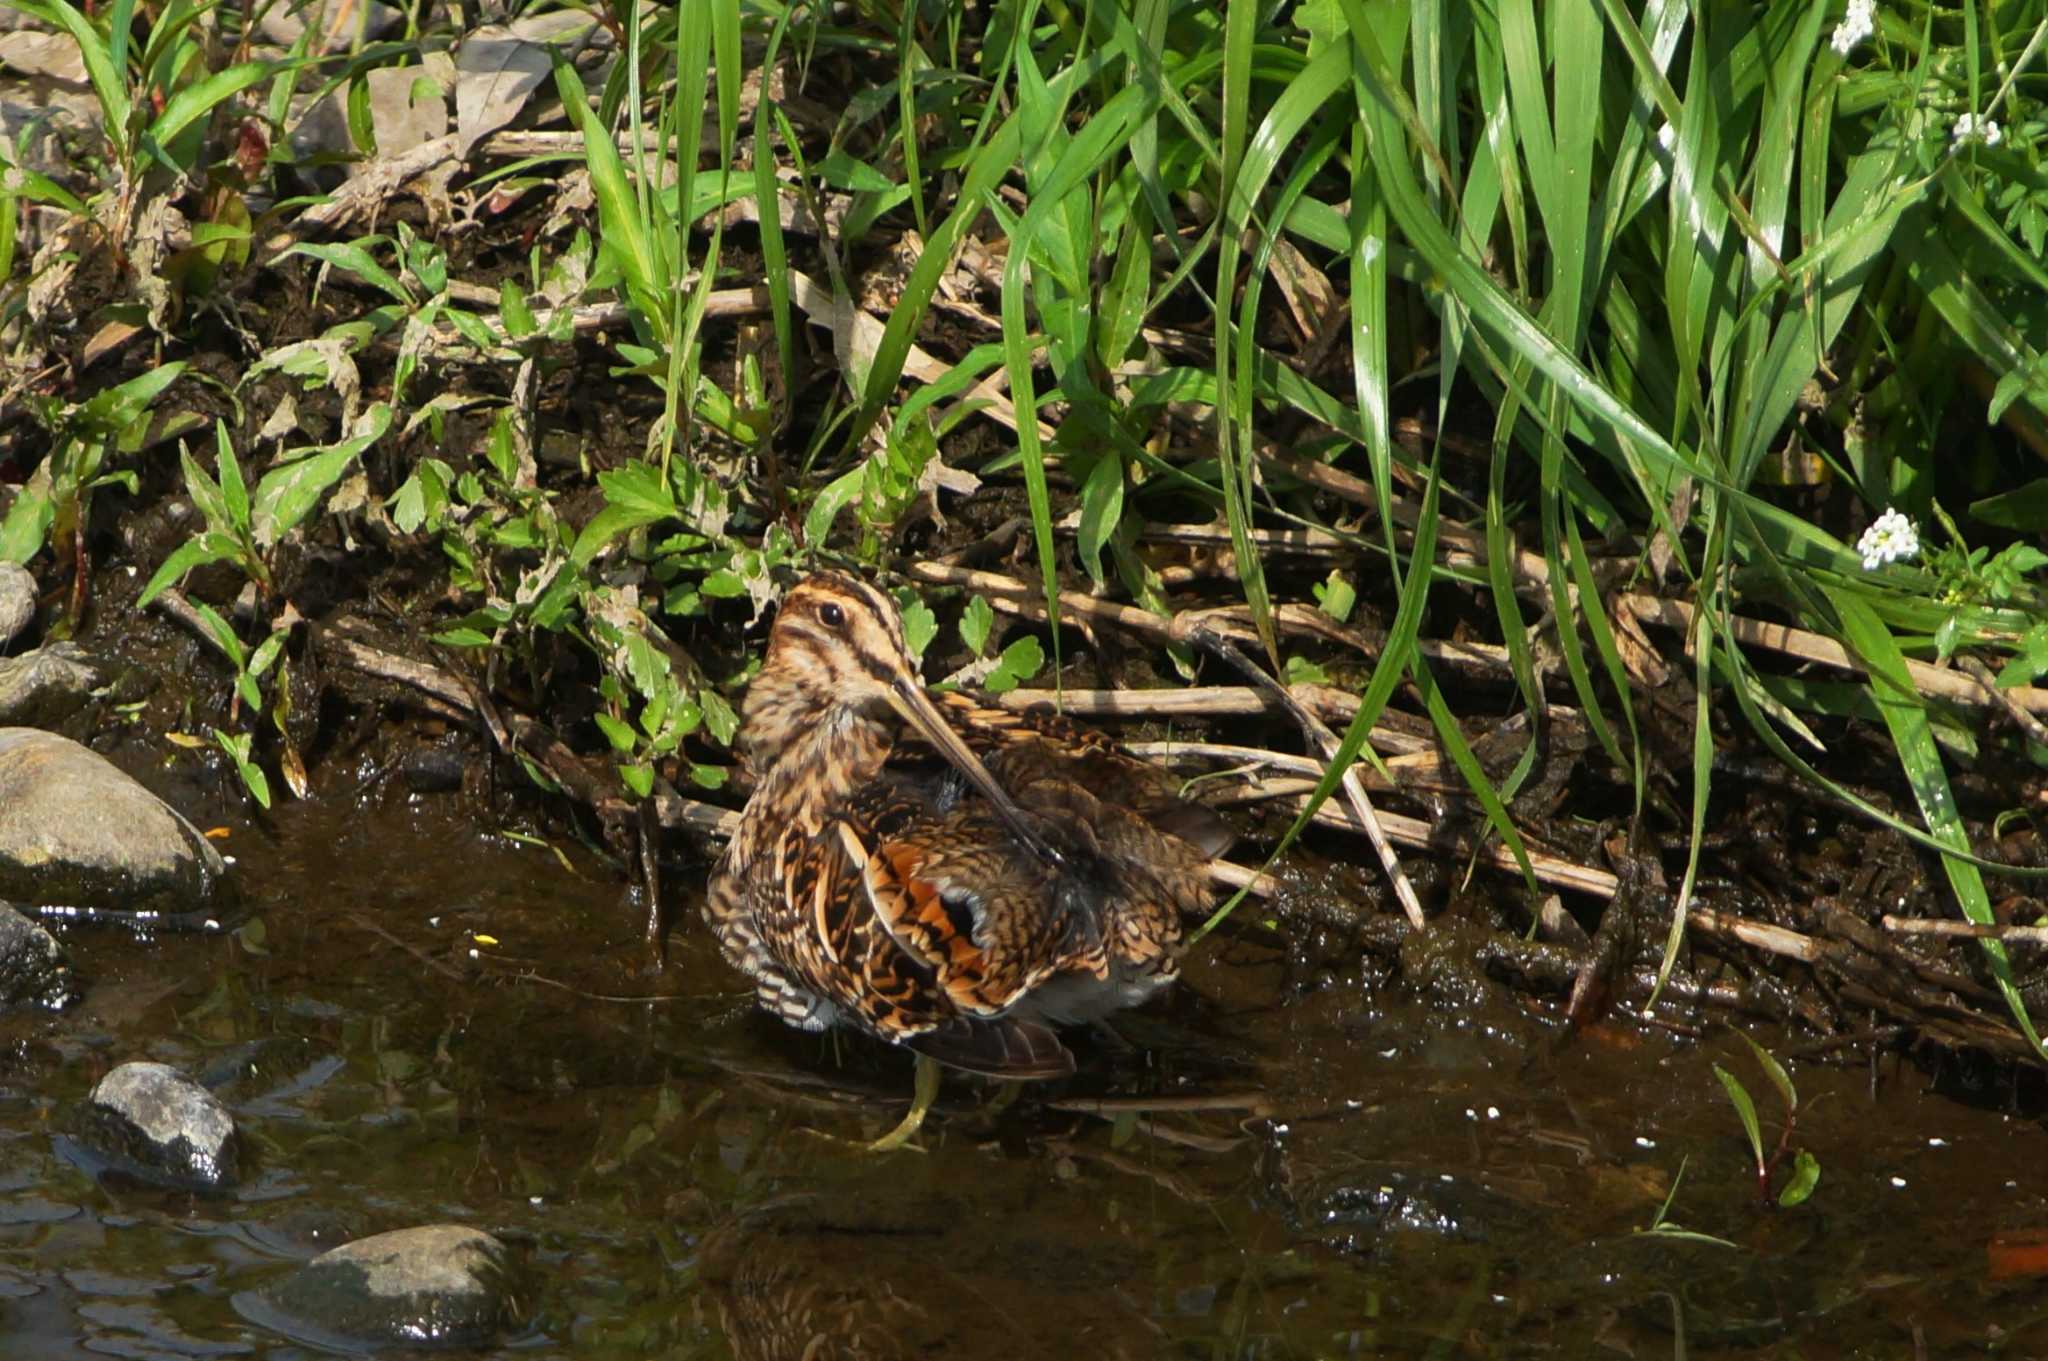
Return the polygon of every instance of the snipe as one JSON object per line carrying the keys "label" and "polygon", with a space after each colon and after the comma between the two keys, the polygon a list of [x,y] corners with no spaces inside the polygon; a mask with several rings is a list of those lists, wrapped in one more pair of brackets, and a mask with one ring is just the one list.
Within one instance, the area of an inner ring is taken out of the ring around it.
{"label": "snipe", "polygon": [[881,592],[847,575],[815,574],[788,593],[744,707],[743,754],[755,783],[739,829],[712,879],[704,912],[728,959],[754,979],[760,1005],[800,1029],[847,1025],[955,1067],[1017,1080],[1071,1073],[1074,1060],[1050,1027],[1091,1020],[1145,999],[1178,976],[1184,916],[1208,904],[1207,863],[1231,838],[1214,813],[1179,798],[1171,778],[1118,750],[1105,736],[1055,717],[1011,714],[959,693],[927,693],[906,647],[898,609]]}

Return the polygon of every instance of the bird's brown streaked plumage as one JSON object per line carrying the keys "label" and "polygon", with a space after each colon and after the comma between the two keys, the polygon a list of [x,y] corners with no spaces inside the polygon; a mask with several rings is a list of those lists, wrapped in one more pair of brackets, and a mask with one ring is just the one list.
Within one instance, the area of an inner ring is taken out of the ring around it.
{"label": "bird's brown streaked plumage", "polygon": [[754,979],[759,1004],[798,1028],[850,1026],[961,1068],[1012,1078],[1058,1077],[1074,1065],[1050,1026],[1095,1018],[1149,996],[1178,976],[1183,917],[1208,905],[1206,862],[1230,841],[1220,818],[1178,796],[1171,778],[1121,752],[1106,737],[1055,716],[1008,713],[960,693],[926,693],[904,642],[899,612],[884,594],[848,575],[815,574],[788,593],[745,706],[743,744],[755,789],[707,894],[705,914],[728,959]]}

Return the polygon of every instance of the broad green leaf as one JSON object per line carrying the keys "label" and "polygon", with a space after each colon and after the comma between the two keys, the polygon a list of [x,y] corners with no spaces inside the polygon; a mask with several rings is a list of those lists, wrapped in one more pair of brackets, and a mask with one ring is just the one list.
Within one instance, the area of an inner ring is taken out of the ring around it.
{"label": "broad green leaf", "polygon": [[43,547],[55,515],[55,505],[52,497],[50,461],[47,457],[26,482],[16,490],[4,521],[0,521],[0,561],[24,565]]}
{"label": "broad green leaf", "polygon": [[1818,1185],[1821,1174],[1819,1162],[1811,1152],[1801,1149],[1795,1157],[1794,1174],[1780,1194],[1779,1203],[1782,1208],[1794,1208],[1810,1198]]}
{"label": "broad green leaf", "polygon": [[842,511],[860,498],[866,478],[866,465],[862,464],[839,476],[819,492],[805,516],[804,525],[805,542],[814,546],[822,546],[827,542],[832,526]]}
{"label": "broad green leaf", "polygon": [[207,475],[188,450],[181,448],[180,457],[185,477],[187,491],[210,532],[232,534],[236,526],[235,517],[230,513],[226,497],[215,480]]}
{"label": "broad green leaf", "polygon": [[1970,516],[1981,523],[2001,528],[2024,531],[2035,530],[2048,523],[2048,478],[2035,478],[2010,490],[1980,499],[1969,506]]}
{"label": "broad green leaf", "polygon": [[1788,1073],[1781,1063],[1767,1050],[1744,1031],[1738,1029],[1734,1031],[1748,1046],[1778,1092],[1788,1111],[1796,1111],[1799,1103],[1796,1090]]}
{"label": "broad green leaf", "polygon": [[570,556],[573,566],[587,565],[612,539],[631,530],[681,516],[681,510],[660,467],[635,459],[624,466],[598,475],[598,482],[606,501],[605,508],[590,520],[579,535]]}
{"label": "broad green leaf", "polygon": [[350,274],[380,290],[400,305],[410,307],[417,305],[417,301],[398,279],[381,265],[362,244],[350,242],[324,243],[298,243],[284,254],[307,256]]}
{"label": "broad green leaf", "polygon": [[921,659],[937,631],[936,618],[932,610],[912,593],[906,598],[899,596],[898,601],[903,624],[906,647],[914,659]]}
{"label": "broad green leaf", "polygon": [[152,576],[137,600],[137,608],[146,607],[162,592],[197,567],[238,557],[240,544],[225,534],[209,530],[179,546],[170,553]]}
{"label": "broad green leaf", "polygon": [[180,89],[167,100],[161,114],[149,125],[148,134],[160,146],[167,146],[189,126],[244,90],[297,63],[270,61],[248,61],[224,69]]}
{"label": "broad green leaf", "polygon": [[1125,483],[1122,460],[1112,453],[1099,457],[1083,485],[1077,539],[1077,549],[1083,567],[1098,586],[1104,582],[1101,554],[1123,516]]}
{"label": "broad green leaf", "polygon": [[1014,641],[1005,647],[997,666],[986,679],[985,688],[989,693],[1002,693],[1014,688],[1037,674],[1044,666],[1043,650],[1036,637],[1027,635]]}
{"label": "broad green leaf", "polygon": [[77,428],[108,436],[120,435],[139,419],[150,413],[152,405],[184,372],[189,365],[181,361],[160,366],[117,386],[102,391],[78,407],[74,419]]}
{"label": "broad green leaf", "polygon": [[272,547],[306,518],[345,474],[351,464],[386,432],[392,420],[392,407],[380,402],[356,422],[360,433],[337,444],[314,451],[272,468],[260,479],[253,498],[250,517],[252,538],[261,547]]}
{"label": "broad green leaf", "polygon": [[959,631],[962,639],[976,657],[985,656],[994,623],[994,611],[986,599],[975,595],[963,612],[959,625]]}
{"label": "broad green leaf", "polygon": [[[216,459],[220,494],[226,514],[226,528],[240,534],[248,534],[250,527],[250,500],[239,463],[232,447],[224,421],[216,421]],[[188,482],[194,469],[187,467]]]}
{"label": "broad green leaf", "polygon": [[47,176],[24,167],[8,165],[4,158],[0,158],[0,201],[8,201],[17,196],[36,202],[60,208],[72,216],[82,218],[91,215],[88,207],[61,185]]}
{"label": "broad green leaf", "polygon": [[1762,1132],[1753,1101],[1740,1081],[1715,1063],[1712,1069],[1734,1106],[1757,1161],[1761,1166],[1764,1156]]}
{"label": "broad green leaf", "polygon": [[246,670],[247,649],[232,627],[213,607],[201,601],[194,601],[194,610],[202,622],[209,640],[228,658],[239,674]]}

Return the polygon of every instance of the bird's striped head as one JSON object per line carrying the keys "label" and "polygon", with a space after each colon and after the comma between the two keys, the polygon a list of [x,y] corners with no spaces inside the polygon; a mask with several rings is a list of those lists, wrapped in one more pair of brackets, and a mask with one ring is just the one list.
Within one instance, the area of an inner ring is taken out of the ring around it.
{"label": "bird's striped head", "polygon": [[[838,573],[818,573],[804,579],[788,593],[773,627],[763,668],[750,687],[745,710],[748,757],[758,776],[780,766],[785,780],[808,779],[825,791],[866,781],[878,772],[893,743],[894,717],[910,725],[969,780],[1023,843],[1052,865],[1063,859],[999,785],[929,699],[905,640],[901,616],[893,601],[866,582]],[[792,761],[844,766],[837,770],[791,770]]]}
{"label": "bird's striped head", "polygon": [[826,572],[807,577],[787,594],[774,624],[761,677],[755,683],[771,679],[771,687],[785,687],[819,710],[874,711],[893,706],[890,695],[904,684],[919,685],[916,665],[905,643],[900,613],[893,601],[872,586],[849,575]]}

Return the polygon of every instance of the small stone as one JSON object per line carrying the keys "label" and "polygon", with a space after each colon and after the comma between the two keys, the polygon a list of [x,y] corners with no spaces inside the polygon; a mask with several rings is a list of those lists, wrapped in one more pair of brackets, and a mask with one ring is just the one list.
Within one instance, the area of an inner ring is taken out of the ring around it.
{"label": "small stone", "polygon": [[214,1095],[167,1064],[130,1061],[107,1074],[94,1089],[76,1129],[80,1142],[114,1169],[151,1184],[186,1190],[221,1191],[231,1188],[239,1175],[234,1120]]}
{"label": "small stone", "polygon": [[218,853],[189,822],[106,759],[70,739],[32,729],[0,727],[0,898],[46,906],[106,909],[125,912],[187,912],[210,905],[220,890],[226,869]]}
{"label": "small stone", "polygon": [[0,903],[0,1009],[20,1005],[39,1005],[56,1011],[77,1001],[75,982],[64,948],[45,928],[10,906]]}
{"label": "small stone", "polygon": [[85,706],[105,680],[102,672],[83,649],[70,642],[60,642],[11,658],[0,658],[0,726],[42,728],[54,728]]}
{"label": "small stone", "polygon": [[244,1318],[270,1329],[320,1346],[353,1350],[401,1346],[475,1347],[486,1344],[516,1320],[505,1246],[491,1235],[462,1225],[428,1225],[388,1232],[350,1242],[318,1256],[274,1287],[237,1294],[233,1305]]}
{"label": "small stone", "polygon": [[33,617],[36,609],[36,584],[33,577],[20,565],[8,562],[0,562],[0,650],[4,648],[18,636]]}
{"label": "small stone", "polygon": [[[328,54],[349,50],[356,42],[369,41],[392,30],[403,16],[395,9],[376,0],[370,0],[365,6],[333,7],[332,21],[324,30],[318,49]],[[301,7],[272,6],[262,10],[257,30],[262,37],[285,49],[293,46],[308,27]],[[314,9],[313,13],[323,18],[329,17],[324,10]]]}

